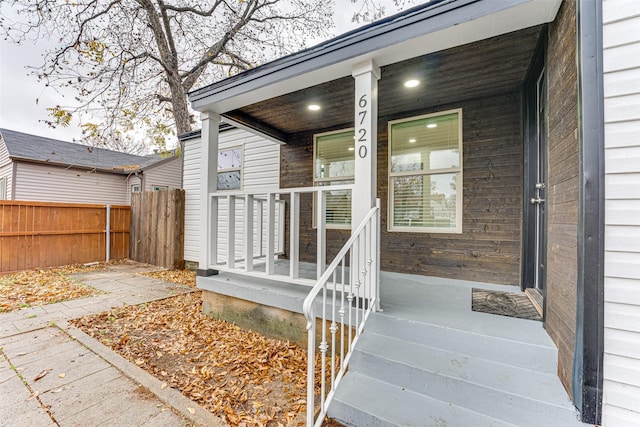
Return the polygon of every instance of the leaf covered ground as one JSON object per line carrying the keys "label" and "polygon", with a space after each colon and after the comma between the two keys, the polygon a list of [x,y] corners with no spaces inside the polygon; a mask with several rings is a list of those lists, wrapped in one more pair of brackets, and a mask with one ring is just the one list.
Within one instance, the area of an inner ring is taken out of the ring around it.
{"label": "leaf covered ground", "polygon": [[104,269],[106,263],[101,263],[92,266],[74,265],[52,268],[34,269],[21,272],[0,275],[0,313],[12,311],[30,307],[43,305],[96,295],[99,291],[70,277],[73,274]]}
{"label": "leaf covered ground", "polygon": [[[190,293],[146,304],[115,309],[101,314],[77,319],[72,323],[134,363],[160,379],[167,386],[175,388],[214,414],[223,417],[231,426],[288,426],[303,425],[306,406],[306,373],[307,355],[305,350],[294,344],[266,337],[224,321],[215,320],[201,313],[201,291]],[[144,274],[160,279],[195,286],[194,272],[162,271]]]}

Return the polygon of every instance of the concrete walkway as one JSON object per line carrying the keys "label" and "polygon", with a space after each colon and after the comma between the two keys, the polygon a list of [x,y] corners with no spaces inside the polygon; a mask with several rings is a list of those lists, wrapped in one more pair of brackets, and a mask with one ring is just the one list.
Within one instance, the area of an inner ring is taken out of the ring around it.
{"label": "concrete walkway", "polygon": [[70,326],[67,320],[98,313],[118,307],[153,301],[184,293],[193,292],[191,288],[139,275],[138,272],[158,270],[157,267],[131,262],[110,266],[108,270],[74,275],[77,279],[104,292],[97,296],[22,310],[0,315],[0,426],[182,426],[189,423],[196,425],[223,425],[222,421],[168,386],[163,388],[158,380],[79,330]]}

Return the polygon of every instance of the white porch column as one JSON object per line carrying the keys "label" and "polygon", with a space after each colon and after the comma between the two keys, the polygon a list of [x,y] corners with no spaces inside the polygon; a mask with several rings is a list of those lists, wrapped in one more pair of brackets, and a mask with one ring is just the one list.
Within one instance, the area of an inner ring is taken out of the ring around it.
{"label": "white porch column", "polygon": [[[214,207],[209,195],[217,190],[217,165],[219,134],[219,126],[221,119],[218,114],[211,112],[204,112],[200,114],[202,127],[201,134],[201,146],[202,150],[201,154],[200,177],[200,198],[201,204],[200,221],[201,235],[200,245],[199,268],[196,275],[203,276],[217,275],[217,271],[209,268],[210,263],[215,262],[217,243],[217,218],[212,218]],[[217,208],[215,213],[217,216]]]}
{"label": "white porch column", "polygon": [[371,59],[353,67],[352,75],[355,79],[355,175],[354,189],[352,195],[352,229],[359,225],[371,208],[375,206],[377,189],[376,175],[377,171],[377,124],[378,80],[380,76],[380,69]]}

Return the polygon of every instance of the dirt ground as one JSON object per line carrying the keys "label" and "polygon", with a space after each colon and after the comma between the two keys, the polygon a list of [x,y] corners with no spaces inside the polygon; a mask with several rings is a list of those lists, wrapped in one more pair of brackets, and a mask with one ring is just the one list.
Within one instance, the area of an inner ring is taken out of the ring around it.
{"label": "dirt ground", "polygon": [[[222,417],[232,426],[289,426],[304,425],[306,405],[306,381],[307,355],[305,350],[294,344],[269,338],[226,322],[215,320],[201,313],[201,292],[197,292],[137,306],[130,306],[71,321],[78,327],[161,380],[164,386],[173,387],[211,412]],[[144,274],[153,277],[195,287],[195,274],[187,271],[164,271]]]}

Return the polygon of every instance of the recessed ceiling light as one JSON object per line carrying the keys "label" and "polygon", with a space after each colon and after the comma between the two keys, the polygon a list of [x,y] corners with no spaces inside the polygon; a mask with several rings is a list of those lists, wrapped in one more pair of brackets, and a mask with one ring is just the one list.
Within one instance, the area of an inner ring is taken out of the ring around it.
{"label": "recessed ceiling light", "polygon": [[427,125],[427,128],[436,128],[438,125],[435,123],[431,123]]}
{"label": "recessed ceiling light", "polygon": [[410,143],[415,143],[416,141],[416,139],[414,138],[412,138],[407,141]]}
{"label": "recessed ceiling light", "polygon": [[420,83],[420,81],[416,79],[409,79],[411,80],[407,80],[404,84],[404,86],[408,88],[412,88],[418,86]]}
{"label": "recessed ceiling light", "polygon": [[309,106],[308,104],[308,109],[312,111],[317,111],[321,109],[321,107],[319,105],[315,104],[310,104]]}
{"label": "recessed ceiling light", "polygon": [[354,147],[350,147],[349,146],[348,151],[353,151],[356,149]]}

